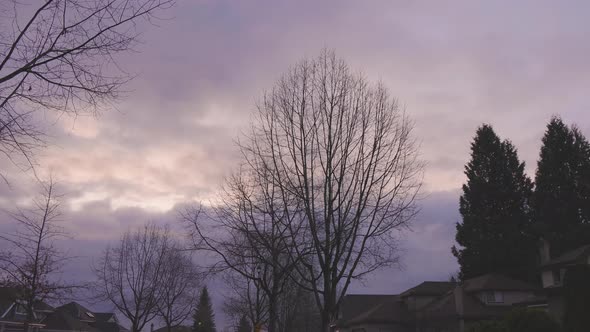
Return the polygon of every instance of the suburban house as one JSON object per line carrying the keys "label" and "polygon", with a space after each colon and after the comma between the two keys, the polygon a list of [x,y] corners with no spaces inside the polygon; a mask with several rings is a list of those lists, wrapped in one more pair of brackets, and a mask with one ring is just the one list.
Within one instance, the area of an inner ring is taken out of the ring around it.
{"label": "suburban house", "polygon": [[424,282],[397,295],[347,295],[342,301],[338,320],[332,325],[334,332],[463,332],[476,322],[488,320],[500,319],[516,307],[535,308],[546,311],[561,323],[564,314],[563,281],[569,267],[590,264],[590,245],[583,246],[554,258],[550,257],[549,244],[545,241],[541,241],[540,250],[540,264],[539,269],[542,283],[542,287],[507,277],[500,274],[489,274],[466,280],[461,283],[447,282]]}
{"label": "suburban house", "polygon": [[[62,306],[55,308],[43,302],[39,301],[34,305],[34,321],[30,326],[30,331],[35,332],[43,331],[52,332],[127,332],[128,330],[121,326],[117,318],[114,313],[94,312],[75,302],[71,302]],[[21,295],[17,289],[12,287],[0,287],[0,332],[22,332],[24,329],[24,322],[26,318],[26,312],[24,303]]]}
{"label": "suburban house", "polygon": [[590,264],[590,245],[586,245],[565,253],[555,258],[551,258],[549,252],[550,252],[548,243],[543,241],[541,247],[541,276],[543,288],[547,297],[548,311],[557,321],[562,321],[564,313],[564,300],[562,291],[564,278],[568,268],[578,265]]}
{"label": "suburban house", "polygon": [[531,284],[509,278],[499,274],[489,274],[467,280],[456,286],[449,292],[431,302],[418,312],[415,331],[424,332],[440,332],[444,331],[453,332],[462,332],[466,330],[472,325],[480,321],[499,319],[516,307],[545,306],[545,300],[539,288]]}
{"label": "suburban house", "polygon": [[[17,289],[12,287],[0,287],[0,332],[5,332],[22,331],[24,327],[24,322],[27,315],[24,301],[22,301],[22,297]],[[33,308],[34,322],[30,325],[31,331],[37,331],[45,326],[41,322],[53,311],[53,307],[43,302],[39,301],[34,304]]]}
{"label": "suburban house", "polygon": [[42,331],[55,332],[73,331],[82,332],[126,332],[128,330],[120,325],[118,320],[114,313],[94,312],[75,302],[71,302],[60,307],[54,308],[56,309],[41,322],[45,325]]}
{"label": "suburban house", "polygon": [[533,285],[497,274],[488,274],[459,283],[449,282],[424,282],[398,295],[348,295],[343,300],[339,319],[333,326],[334,331],[342,332],[464,332],[472,324],[477,321],[501,318],[505,314],[517,306],[543,306],[545,302],[541,294],[541,289]]}

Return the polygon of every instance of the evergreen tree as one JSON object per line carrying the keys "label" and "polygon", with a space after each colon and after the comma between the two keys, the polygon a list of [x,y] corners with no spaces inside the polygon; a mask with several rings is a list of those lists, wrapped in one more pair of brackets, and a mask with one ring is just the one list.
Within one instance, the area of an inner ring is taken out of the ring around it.
{"label": "evergreen tree", "polygon": [[539,235],[550,241],[552,257],[590,242],[590,145],[582,133],[576,128],[568,128],[559,117],[553,117],[548,125],[543,140],[535,180],[535,190],[532,201],[535,222]]}
{"label": "evergreen tree", "polygon": [[195,332],[214,332],[216,331],[214,319],[214,313],[210,297],[206,286],[201,292],[200,298],[194,313],[193,318],[194,321],[192,331]]}
{"label": "evergreen tree", "polygon": [[252,327],[246,315],[242,315],[240,319],[237,327],[236,332],[252,332]]}
{"label": "evergreen tree", "polygon": [[521,279],[530,280],[534,278],[534,269],[536,250],[536,245],[529,231],[530,225],[529,201],[532,191],[532,182],[524,173],[525,163],[519,161],[516,149],[508,140],[501,141],[490,125],[482,125],[477,131],[471,146],[471,159],[465,168],[467,182],[463,187],[463,193],[460,199],[460,211],[463,221],[457,224],[456,241],[462,248],[453,247],[452,251],[460,265],[459,277],[463,280],[493,272],[503,273]]}

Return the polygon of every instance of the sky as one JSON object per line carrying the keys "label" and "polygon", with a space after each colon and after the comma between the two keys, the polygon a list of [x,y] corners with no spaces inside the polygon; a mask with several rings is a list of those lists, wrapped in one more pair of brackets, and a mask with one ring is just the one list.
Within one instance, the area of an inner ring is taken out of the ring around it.
{"label": "sky", "polygon": [[[176,223],[177,207],[213,199],[225,177],[239,161],[235,141],[248,125],[257,101],[289,67],[304,58],[317,56],[324,48],[332,49],[356,71],[363,72],[369,81],[382,81],[414,121],[414,134],[420,143],[420,156],[426,163],[421,212],[414,221],[412,230],[404,233],[402,268],[381,271],[351,287],[354,293],[397,293],[424,280],[445,280],[459,268],[449,250],[454,242],[455,223],[459,221],[458,202],[471,140],[479,124],[490,123],[501,137],[512,141],[533,177],[544,127],[552,115],[560,115],[567,124],[576,123],[585,135],[590,136],[590,102],[587,97],[590,84],[589,1],[266,1],[178,0],[176,6],[164,13],[156,25],[142,25],[142,43],[119,59],[120,66],[137,77],[125,87],[125,96],[97,116],[61,117],[45,114],[51,145],[37,154],[37,173],[41,178],[52,172],[64,194],[64,223],[73,235],[66,245],[80,258],[68,270],[72,278],[91,279],[90,264],[109,242],[116,241],[124,231],[148,221]],[[7,209],[27,204],[38,189],[33,173],[22,171],[0,159],[10,184],[0,186],[0,207]],[[12,221],[5,214],[0,220],[0,228],[7,229]],[[215,305],[218,310],[223,298],[216,294]]]}

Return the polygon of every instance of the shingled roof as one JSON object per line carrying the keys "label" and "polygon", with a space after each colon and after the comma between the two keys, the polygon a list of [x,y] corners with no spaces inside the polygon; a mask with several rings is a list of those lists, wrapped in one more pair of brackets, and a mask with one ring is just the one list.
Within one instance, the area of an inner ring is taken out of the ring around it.
{"label": "shingled roof", "polygon": [[444,294],[456,286],[456,282],[446,282],[430,281],[426,281],[422,283],[412,288],[411,288],[400,294],[401,297],[416,296],[439,296]]}
{"label": "shingled roof", "polygon": [[506,291],[510,291],[512,290],[517,291],[521,290],[528,291],[537,290],[537,287],[528,283],[522,281],[509,278],[500,274],[487,274],[464,281],[463,287],[466,292],[470,292],[491,290]]}
{"label": "shingled roof", "polygon": [[119,325],[113,313],[96,313],[76,302],[71,302],[56,309],[54,313],[50,315],[43,321],[50,330],[72,331],[93,332],[123,332],[128,330]]}
{"label": "shingled roof", "polygon": [[373,300],[372,304],[366,306],[361,310],[360,306],[348,311],[358,311],[359,313],[355,315],[348,316],[342,315],[347,318],[338,321],[337,326],[344,327],[360,324],[399,324],[403,325],[407,323],[410,316],[409,312],[400,297],[388,295],[382,296],[367,295],[361,296],[355,295],[353,300],[358,299],[364,300],[367,303]]}
{"label": "shingled roof", "polygon": [[555,258],[550,260],[542,265],[541,268],[546,268],[558,266],[569,265],[573,264],[580,263],[586,259],[590,254],[590,244],[583,246],[571,251],[565,253]]}
{"label": "shingled roof", "polygon": [[399,296],[395,295],[359,295],[356,294],[352,295],[346,295],[343,299],[340,305],[340,311],[343,318],[349,319],[355,317],[376,306],[385,301],[395,299]]}

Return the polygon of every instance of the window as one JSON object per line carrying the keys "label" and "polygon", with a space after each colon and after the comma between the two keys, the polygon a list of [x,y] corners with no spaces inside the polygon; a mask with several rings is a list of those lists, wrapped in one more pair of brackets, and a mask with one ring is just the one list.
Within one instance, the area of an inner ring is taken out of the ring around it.
{"label": "window", "polygon": [[19,315],[27,315],[26,310],[24,306],[20,304],[17,304],[15,308],[15,313]]}
{"label": "window", "polygon": [[552,271],[553,277],[553,281],[554,285],[560,285],[561,283],[561,273],[560,269],[556,269]]}
{"label": "window", "polygon": [[502,292],[498,291],[489,291],[485,293],[484,298],[486,303],[504,303],[504,297]]}

